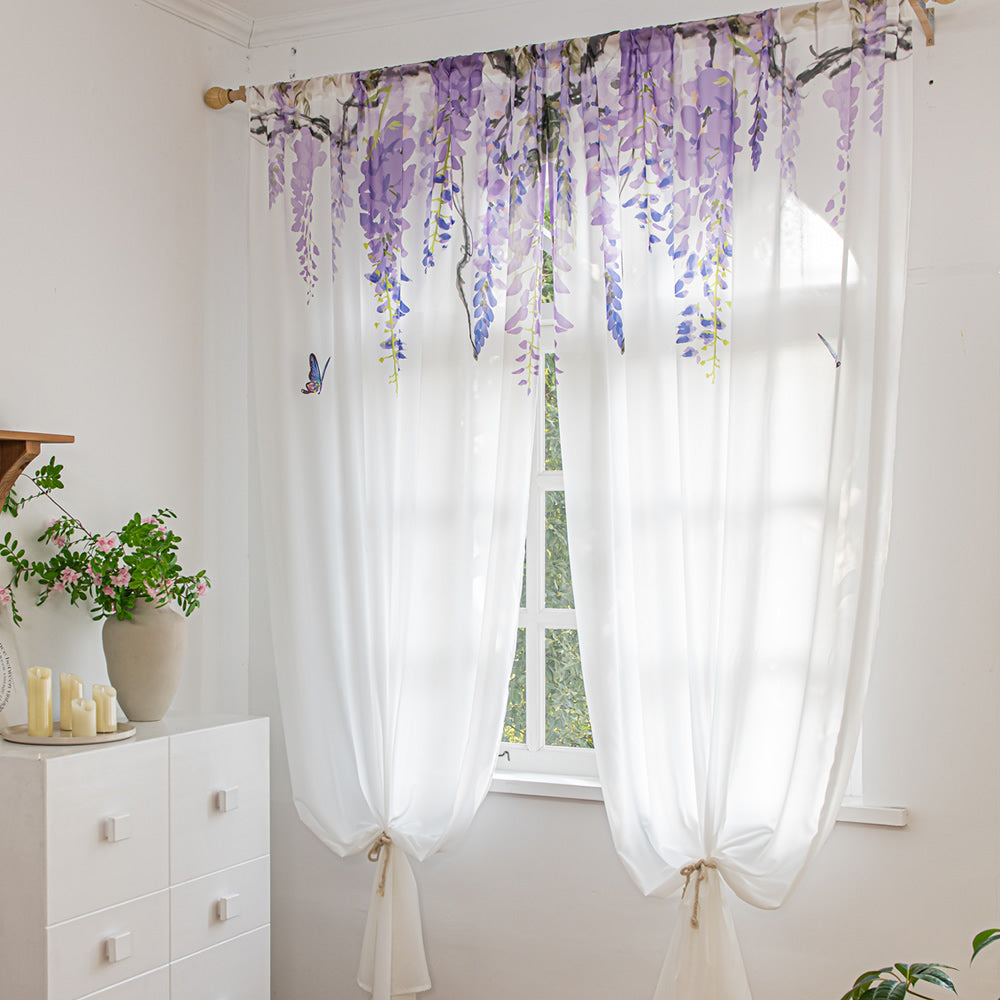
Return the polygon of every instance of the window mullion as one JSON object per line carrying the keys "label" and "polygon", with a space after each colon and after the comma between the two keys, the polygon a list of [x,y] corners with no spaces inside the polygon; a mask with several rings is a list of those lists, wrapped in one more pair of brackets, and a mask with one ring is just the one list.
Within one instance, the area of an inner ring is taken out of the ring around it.
{"label": "window mullion", "polygon": [[526,620],[525,641],[526,727],[525,740],[528,749],[536,751],[544,745],[544,650],[539,640],[545,637],[539,619],[544,597],[544,530],[544,493],[537,488],[537,471],[543,455],[539,442],[543,429],[537,427],[532,459],[533,479],[529,503],[529,526],[526,543]]}

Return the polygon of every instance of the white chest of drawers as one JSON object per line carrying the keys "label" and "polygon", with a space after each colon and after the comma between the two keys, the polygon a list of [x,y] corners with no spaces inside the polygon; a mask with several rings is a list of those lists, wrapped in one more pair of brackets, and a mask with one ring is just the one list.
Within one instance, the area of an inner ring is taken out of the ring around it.
{"label": "white chest of drawers", "polygon": [[0,742],[0,997],[7,1000],[266,1000],[270,997],[268,720],[226,718],[180,719],[137,725],[137,737],[120,743],[68,748],[29,746]]}

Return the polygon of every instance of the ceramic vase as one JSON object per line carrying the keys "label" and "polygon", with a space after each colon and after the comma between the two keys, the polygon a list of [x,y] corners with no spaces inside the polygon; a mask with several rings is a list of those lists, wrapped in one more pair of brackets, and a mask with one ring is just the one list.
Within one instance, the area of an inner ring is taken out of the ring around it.
{"label": "ceramic vase", "polygon": [[11,611],[9,605],[0,605],[0,729],[13,725],[24,724],[27,720],[26,684],[21,666],[15,638],[16,627],[13,622]]}
{"label": "ceramic vase", "polygon": [[103,627],[102,638],[110,683],[115,687],[119,704],[130,722],[159,721],[167,713],[177,689],[182,671],[186,629],[185,618],[168,606],[157,607],[152,601],[138,601],[133,611],[133,618],[120,620],[113,616],[106,619]]}

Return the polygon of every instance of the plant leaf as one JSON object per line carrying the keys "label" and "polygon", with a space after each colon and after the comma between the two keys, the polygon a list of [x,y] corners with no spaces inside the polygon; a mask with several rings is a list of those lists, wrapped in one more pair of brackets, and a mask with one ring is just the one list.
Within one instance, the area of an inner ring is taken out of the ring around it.
{"label": "plant leaf", "polygon": [[981,931],[974,938],[972,943],[973,947],[972,962],[981,950],[1000,939],[1000,929],[995,928]]}
{"label": "plant leaf", "polygon": [[894,980],[890,980],[886,979],[881,981],[869,995],[872,1000],[905,1000],[907,992],[907,983]]}
{"label": "plant leaf", "polygon": [[909,967],[909,973],[908,977],[911,982],[923,981],[943,988],[953,992],[958,993],[951,978],[945,970],[954,970],[954,967],[939,964],[915,963]]}
{"label": "plant leaf", "polygon": [[862,974],[856,979],[852,988],[839,1000],[869,1000],[872,992],[871,988],[871,984],[880,980],[881,975],[889,969],[882,969],[869,971]]}

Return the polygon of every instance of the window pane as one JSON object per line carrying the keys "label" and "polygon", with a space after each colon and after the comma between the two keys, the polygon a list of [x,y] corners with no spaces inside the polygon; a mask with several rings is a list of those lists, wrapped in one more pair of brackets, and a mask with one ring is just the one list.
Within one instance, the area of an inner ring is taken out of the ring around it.
{"label": "window pane", "polygon": [[527,588],[527,551],[525,551],[525,555],[523,560],[522,579],[522,583],[520,603],[520,608],[524,610],[527,606],[526,600]]}
{"label": "window pane", "polygon": [[524,744],[526,736],[526,669],[525,646],[525,628],[518,629],[514,661],[509,683],[509,695],[503,733],[503,742]]}
{"label": "window pane", "polygon": [[564,747],[594,747],[583,681],[577,631],[573,629],[546,629],[545,643],[546,655],[546,745]]}
{"label": "window pane", "polygon": [[545,358],[545,423],[544,427],[545,443],[545,471],[557,471],[562,469],[561,448],[559,433],[559,417],[557,405],[556,374],[556,359],[554,353],[546,353]]}
{"label": "window pane", "polygon": [[546,517],[545,590],[545,607],[566,609],[574,607],[567,538],[565,499],[564,491],[550,490],[545,493]]}

